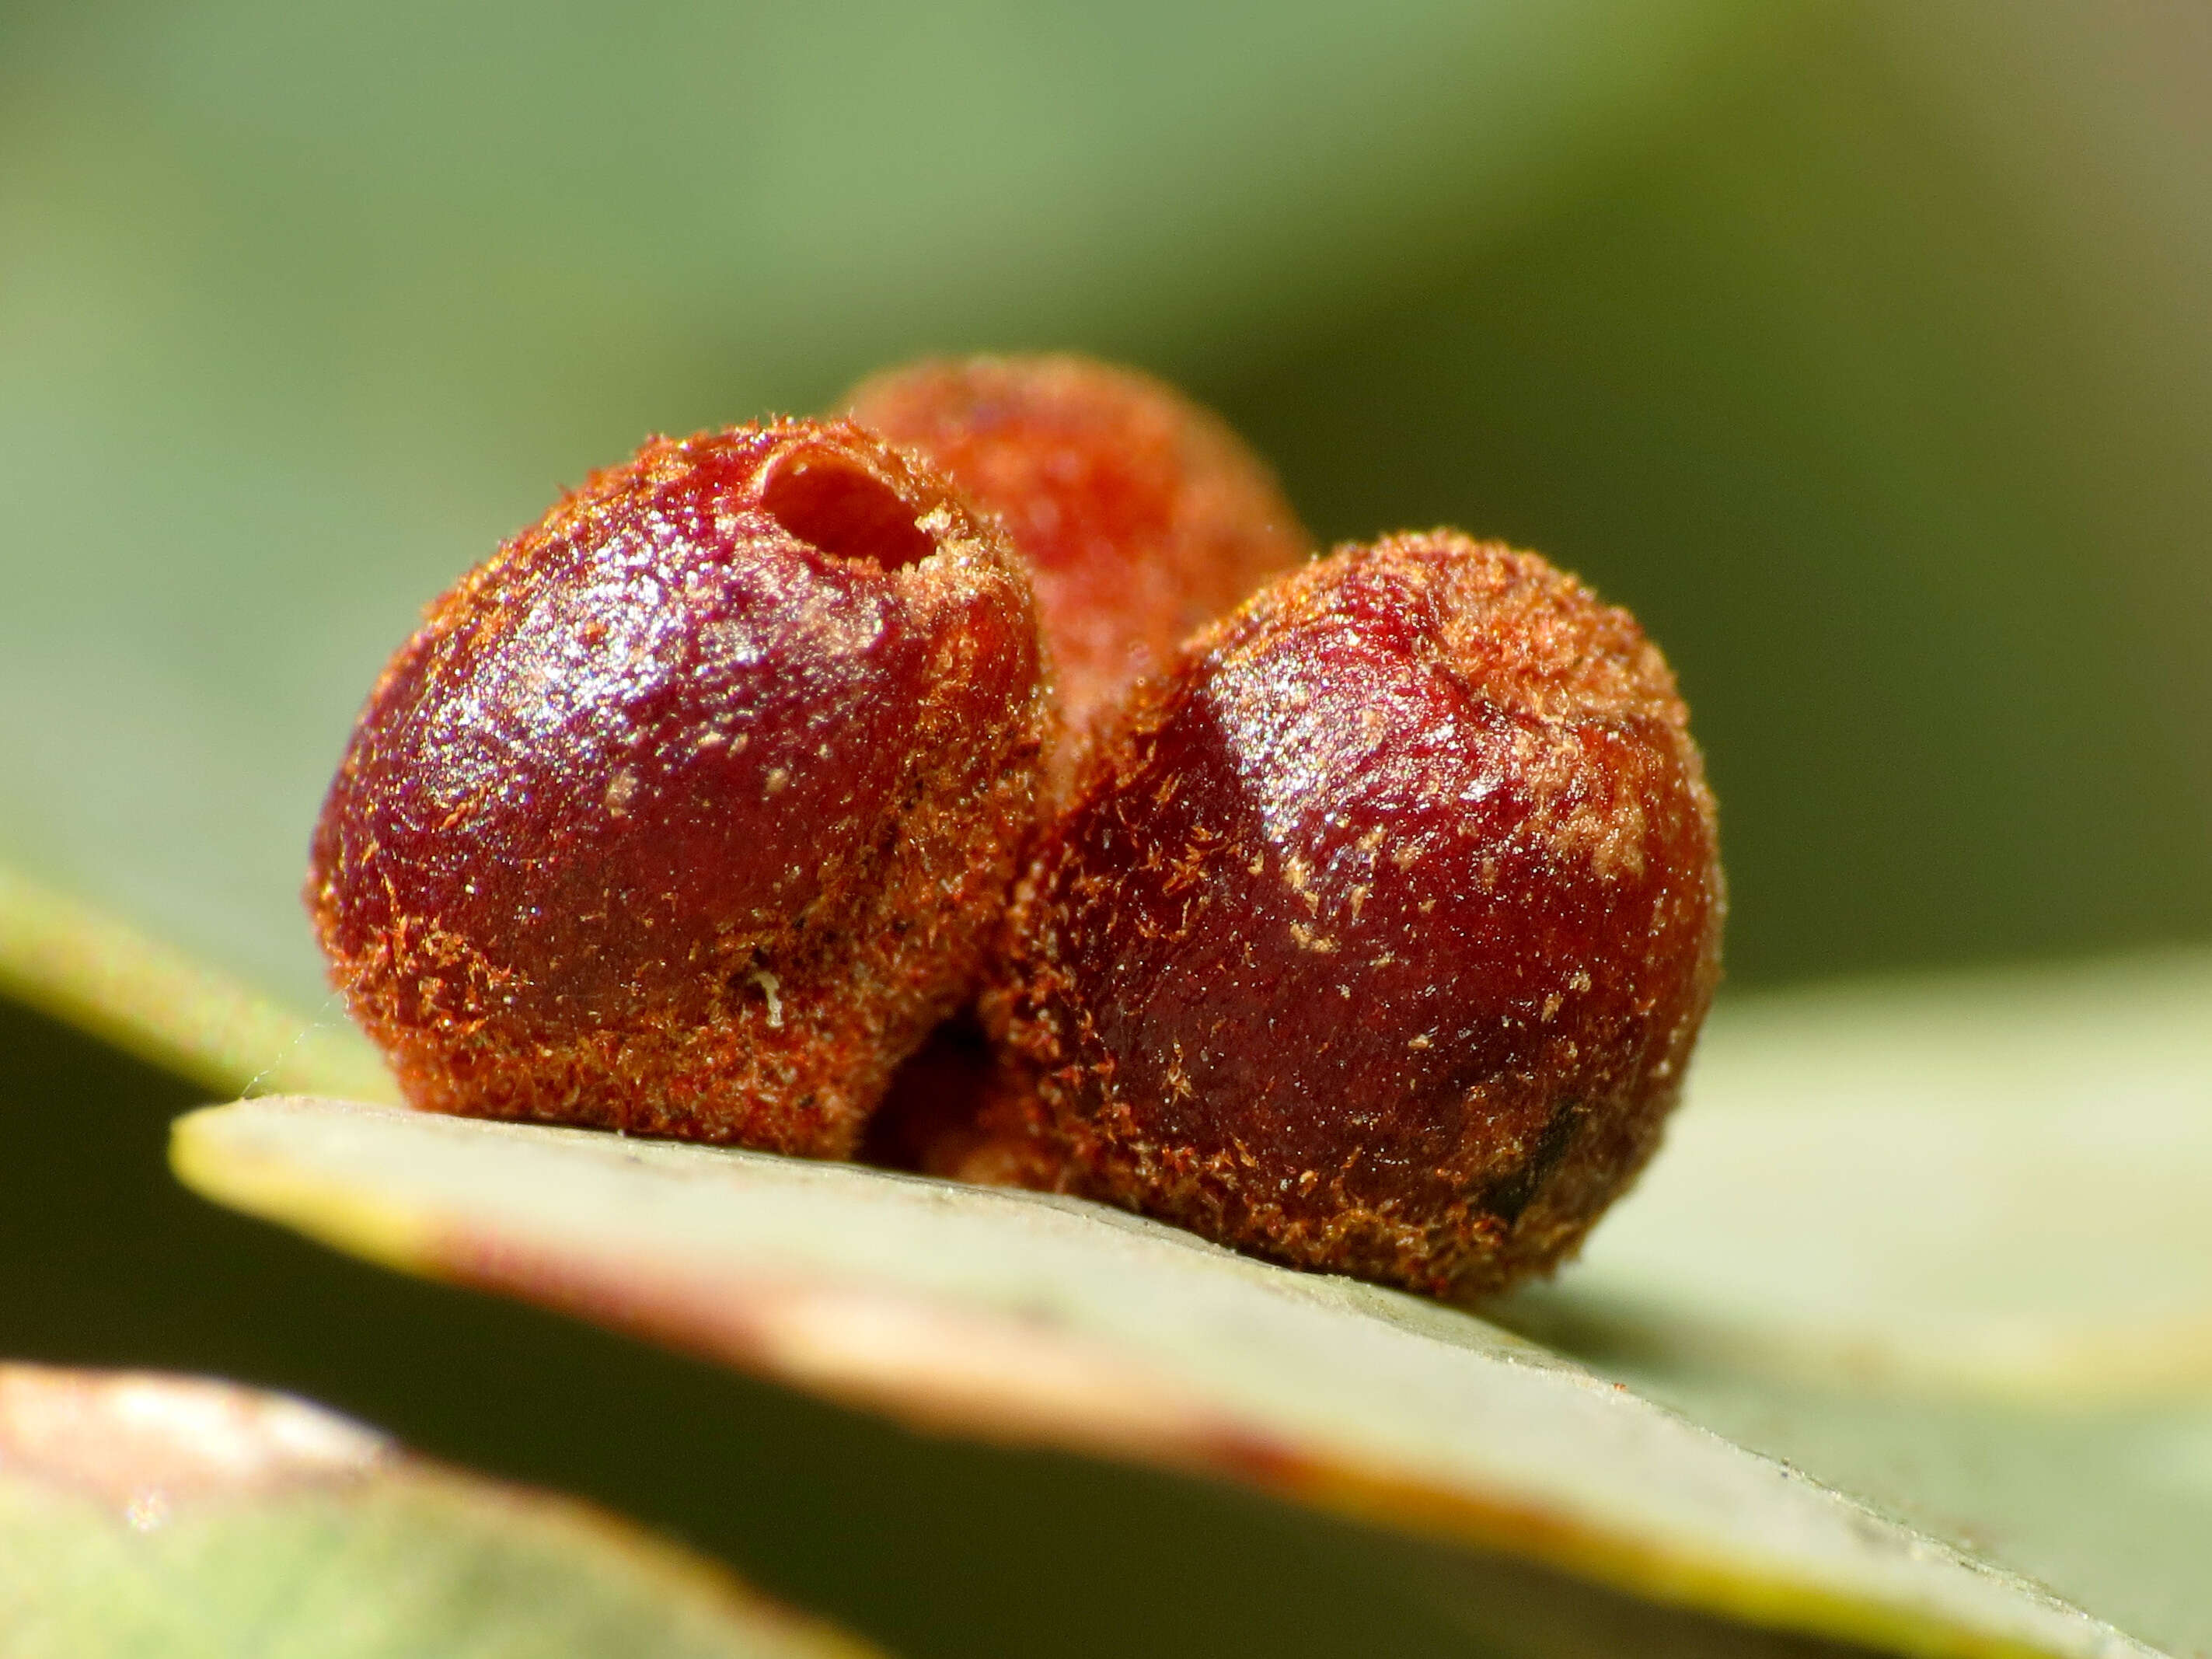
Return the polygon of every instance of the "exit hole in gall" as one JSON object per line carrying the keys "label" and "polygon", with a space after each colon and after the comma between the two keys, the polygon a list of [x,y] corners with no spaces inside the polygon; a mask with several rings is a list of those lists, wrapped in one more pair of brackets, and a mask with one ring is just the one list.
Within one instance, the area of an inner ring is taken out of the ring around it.
{"label": "exit hole in gall", "polygon": [[915,526],[914,508],[876,476],[832,456],[802,456],[780,467],[763,489],[762,506],[790,534],[832,556],[873,562],[889,572],[912,565],[936,550],[933,537]]}

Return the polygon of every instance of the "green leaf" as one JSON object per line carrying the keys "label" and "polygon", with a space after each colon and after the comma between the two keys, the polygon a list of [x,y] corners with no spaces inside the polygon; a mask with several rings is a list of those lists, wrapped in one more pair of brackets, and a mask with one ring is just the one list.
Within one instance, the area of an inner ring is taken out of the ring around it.
{"label": "green leaf", "polygon": [[147,1060],[222,1092],[290,1088],[335,1089],[373,1099],[397,1099],[396,1086],[377,1051],[349,1024],[305,1020],[121,922],[38,885],[0,866],[0,995],[11,995]]}
{"label": "green leaf", "polygon": [[550,1304],[932,1428],[1127,1457],[1244,1480],[1300,1501],[1565,1569],[1653,1600],[1918,1654],[2112,1654],[2146,1651],[2078,1611],[1470,1315],[1346,1279],[1286,1272],[1121,1212],[1068,1200],[743,1152],[428,1115],[331,1100],[270,1098],[196,1113],[179,1121],[173,1148],[179,1174],[203,1194],[397,1267]]}
{"label": "green leaf", "polygon": [[1770,996],[1723,1008],[1712,1023],[1664,1153],[1559,1284],[1522,1294],[1516,1321],[1656,1364],[1727,1364],[1804,1381],[2067,1400],[2127,1401],[2212,1387],[2212,952],[2193,952],[1929,981],[1897,981]]}
{"label": "green leaf", "polygon": [[659,1655],[744,1659],[863,1659],[872,1649],[766,1601],[711,1564],[578,1502],[493,1483],[412,1458],[375,1433],[298,1401],[198,1378],[0,1365],[0,1646],[14,1659],[144,1655],[170,1659],[392,1659]]}
{"label": "green leaf", "polygon": [[1557,1284],[1522,1292],[1500,1315],[1737,1439],[1802,1466],[2075,1597],[2138,1634],[2185,1652],[2212,1643],[2212,957],[2202,951],[1921,981],[1896,981],[1747,1000],[1716,1017],[1663,1155]]}
{"label": "green leaf", "polygon": [[2204,1567],[2212,1559],[2212,1400],[2202,1392],[2160,1402],[2098,1403],[2062,1409],[2049,1401],[1871,1391],[1850,1379],[1784,1378],[1692,1362],[1621,1362],[1595,1354],[1594,1365],[1733,1439],[1838,1485],[1917,1528],[1972,1546],[1976,1553],[2065,1595],[2138,1637],[2176,1655],[2212,1652],[2212,1592]]}

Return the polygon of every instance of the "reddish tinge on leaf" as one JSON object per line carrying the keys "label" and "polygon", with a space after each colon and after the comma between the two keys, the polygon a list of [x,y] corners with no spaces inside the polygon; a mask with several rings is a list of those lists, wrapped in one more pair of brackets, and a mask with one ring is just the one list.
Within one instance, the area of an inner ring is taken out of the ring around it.
{"label": "reddish tinge on leaf", "polygon": [[931,361],[872,378],[851,395],[853,418],[944,467],[980,506],[1000,516],[1032,570],[1070,730],[1079,731],[1135,678],[1166,665],[1182,640],[1306,556],[1311,544],[1265,465],[1218,418],[1150,376],[1074,356]]}
{"label": "reddish tinge on leaf", "polygon": [[1188,645],[1171,672],[1139,687],[1122,720],[1103,733],[1017,893],[1012,962],[983,1008],[1003,1054],[982,1146],[953,1147],[951,1171],[1110,1200],[1273,1259],[1461,1297],[1491,1292],[1567,1255],[1654,1151],[1717,976],[1723,899],[1712,800],[1668,667],[1631,618],[1534,556],[1438,531],[1341,550],[1278,582]]}
{"label": "reddish tinge on leaf", "polygon": [[999,526],[973,514],[947,482],[848,423],[791,421],[647,444],[629,465],[602,472],[441,598],[370,696],[317,826],[307,896],[338,985],[419,1107],[482,1115],[586,1124],[825,1156],[848,1155],[894,1065],[971,992],[1032,815],[1051,714],[1029,582]]}

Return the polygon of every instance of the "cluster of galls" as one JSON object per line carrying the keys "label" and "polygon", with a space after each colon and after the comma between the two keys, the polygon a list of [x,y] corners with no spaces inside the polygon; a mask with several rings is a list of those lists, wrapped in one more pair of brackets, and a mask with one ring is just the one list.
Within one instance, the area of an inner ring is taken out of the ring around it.
{"label": "cluster of galls", "polygon": [[1396,536],[1316,558],[1267,471],[1224,426],[1151,380],[1071,358],[921,365],[863,385],[844,419],[785,421],[648,445],[627,465],[600,473],[439,600],[372,693],[317,827],[308,898],[338,985],[418,1106],[845,1158],[861,1153],[959,1177],[1077,1193],[1162,1217],[1254,1254],[1460,1297],[1491,1292],[1567,1255],[1653,1151],[1717,979],[1723,895],[1711,799],[1668,667],[1631,618],[1534,556],[1444,532]]}

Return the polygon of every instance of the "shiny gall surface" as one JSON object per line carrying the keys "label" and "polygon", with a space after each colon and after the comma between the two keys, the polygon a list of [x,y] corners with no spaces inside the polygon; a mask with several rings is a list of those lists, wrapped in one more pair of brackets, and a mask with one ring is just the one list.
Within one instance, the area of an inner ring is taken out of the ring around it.
{"label": "shiny gall surface", "polygon": [[1534,557],[1440,532],[1340,552],[1285,580],[1188,645],[1172,672],[1144,687],[1086,764],[1068,811],[1048,830],[1016,903],[1013,957],[985,1007],[1005,1053],[985,1146],[959,1158],[960,1173],[1079,1192],[1146,1211],[1256,1253],[1456,1296],[1492,1291],[1565,1255],[1653,1151],[1717,975],[1723,898],[1712,803],[1670,674],[1631,619]]}
{"label": "shiny gall surface", "polygon": [[972,514],[946,483],[848,424],[789,422],[649,444],[627,465],[602,472],[441,599],[373,691],[316,829],[307,897],[341,988],[418,1105],[844,1155],[895,1063],[970,990],[1030,818],[1050,714],[1040,642],[1027,583],[996,527]]}

